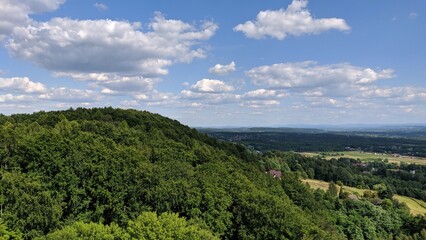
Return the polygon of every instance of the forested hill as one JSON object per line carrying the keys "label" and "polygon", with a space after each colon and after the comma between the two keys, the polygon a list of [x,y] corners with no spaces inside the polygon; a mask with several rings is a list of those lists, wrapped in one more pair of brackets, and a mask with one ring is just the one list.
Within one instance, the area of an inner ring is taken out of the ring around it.
{"label": "forested hill", "polygon": [[[397,205],[384,207],[339,198],[330,192],[314,191],[299,182],[297,172],[286,172],[280,180],[265,173],[262,163],[264,156],[253,153],[242,146],[218,141],[168,118],[146,112],[108,108],[96,109],[78,109],[74,110],[5,116],[0,114],[0,239],[348,239],[381,239],[406,236],[421,236],[425,218],[411,216],[407,211]],[[366,213],[367,209],[373,214]]]}

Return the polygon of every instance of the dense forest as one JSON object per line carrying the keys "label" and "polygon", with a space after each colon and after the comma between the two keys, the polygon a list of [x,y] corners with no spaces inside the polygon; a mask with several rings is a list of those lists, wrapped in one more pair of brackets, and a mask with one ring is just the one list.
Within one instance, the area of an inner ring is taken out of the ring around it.
{"label": "dense forest", "polygon": [[287,130],[286,129],[259,129],[259,131],[247,131],[239,129],[232,130],[216,129],[201,129],[207,134],[218,139],[240,143],[259,151],[265,152],[271,150],[292,151],[305,152],[303,151],[314,152],[343,151],[349,149],[356,149],[369,152],[386,153],[394,153],[413,156],[426,157],[426,141],[424,132],[421,133],[423,137],[409,138],[412,134],[408,132],[404,135],[402,130],[396,133],[399,137],[387,137],[383,132],[328,132],[312,129],[304,129],[300,130],[294,129]]}
{"label": "dense forest", "polygon": [[[300,160],[296,155],[281,153],[257,153],[238,144],[219,141],[170,119],[147,112],[109,108],[95,109],[78,108],[64,111],[23,114],[8,116],[0,115],[0,239],[426,239],[426,218],[422,216],[411,216],[404,205],[390,199],[388,195],[382,194],[380,203],[374,203],[366,199],[354,200],[337,192],[332,182],[328,191],[312,190],[299,180],[303,175],[310,174],[309,161]],[[284,171],[281,179],[272,177],[264,171],[279,167]],[[371,184],[364,180],[363,185]]]}

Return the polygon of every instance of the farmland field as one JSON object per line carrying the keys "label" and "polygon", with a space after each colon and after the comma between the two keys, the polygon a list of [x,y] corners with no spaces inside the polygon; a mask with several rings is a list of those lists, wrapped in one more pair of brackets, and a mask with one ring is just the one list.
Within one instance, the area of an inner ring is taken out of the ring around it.
{"label": "farmland field", "polygon": [[306,156],[322,156],[326,159],[339,158],[341,157],[358,159],[363,161],[367,161],[382,160],[387,159],[391,163],[396,163],[400,164],[402,162],[409,164],[413,164],[413,163],[417,164],[426,165],[426,158],[397,155],[377,153],[366,152],[354,151],[343,151],[339,152],[305,152],[299,153]]}
{"label": "farmland field", "polygon": [[[394,195],[393,199],[397,199],[400,202],[406,203],[410,210],[411,214],[416,215],[421,215],[426,214],[426,202],[416,199],[409,197],[398,195]],[[329,184],[328,182],[312,179],[305,179],[301,182],[308,183],[311,188],[316,189],[320,188],[321,189],[325,191],[327,191]],[[364,192],[365,191],[369,189],[361,189],[352,187],[344,186],[343,185],[344,190],[355,194],[356,193],[362,196]]]}

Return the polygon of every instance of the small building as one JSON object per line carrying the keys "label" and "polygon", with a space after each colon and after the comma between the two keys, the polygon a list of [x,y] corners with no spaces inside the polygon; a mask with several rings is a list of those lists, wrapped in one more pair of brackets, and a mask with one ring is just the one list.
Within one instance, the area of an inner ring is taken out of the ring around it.
{"label": "small building", "polygon": [[281,171],[272,169],[273,170],[269,170],[269,174],[275,178],[280,178],[282,177],[282,173]]}
{"label": "small building", "polygon": [[410,174],[415,175],[416,171],[417,170],[410,170]]}

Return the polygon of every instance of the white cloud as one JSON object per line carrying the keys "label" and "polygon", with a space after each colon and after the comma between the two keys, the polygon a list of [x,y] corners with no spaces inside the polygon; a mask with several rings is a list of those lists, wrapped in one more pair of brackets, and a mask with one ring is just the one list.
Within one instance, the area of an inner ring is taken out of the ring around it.
{"label": "white cloud", "polygon": [[[238,104],[241,106],[253,108],[276,106],[280,104],[279,98],[280,99],[286,96],[286,95],[283,91],[260,89],[249,91],[243,94],[230,93],[234,90],[232,86],[226,85],[223,81],[215,80],[203,79],[192,85],[190,89],[182,90],[180,96],[181,103],[188,107],[203,107],[211,105],[230,104]],[[190,103],[185,105],[185,102]]]}
{"label": "white cloud", "polygon": [[217,64],[209,69],[208,71],[211,73],[213,73],[219,75],[225,75],[230,73],[236,70],[236,65],[234,61],[231,62],[231,63],[227,65]]}
{"label": "white cloud", "polygon": [[250,101],[245,101],[240,105],[252,108],[263,108],[267,107],[276,106],[280,104],[280,102],[276,100],[248,100]]}
{"label": "white cloud", "polygon": [[298,36],[306,34],[317,34],[329,30],[349,31],[350,28],[344,19],[336,18],[322,18],[316,19],[312,17],[310,12],[306,8],[308,1],[306,0],[293,0],[293,2],[289,5],[287,9],[282,9],[274,11],[272,10],[268,10],[259,12],[255,21],[248,21],[244,24],[240,24],[234,27],[234,31],[239,31],[244,33],[248,38],[260,39],[268,36],[282,40],[289,35]]}
{"label": "white cloud", "polygon": [[357,87],[372,84],[378,80],[383,79],[388,79],[393,77],[393,69],[374,70],[370,68],[357,67],[346,63],[326,65],[319,65],[318,63],[310,61],[305,62],[285,63],[276,64],[268,66],[263,66],[252,69],[246,72],[246,75],[251,78],[255,85],[265,86],[269,88],[282,89],[302,88],[303,89],[315,89],[317,88],[339,90],[336,87],[344,88],[356,86]]}
{"label": "white cloud", "polygon": [[122,21],[104,20],[76,20],[65,18],[54,18],[47,22],[33,23],[26,27],[16,28],[10,40],[6,46],[13,56],[30,61],[44,68],[55,72],[60,75],[67,75],[77,78],[82,74],[94,74],[100,75],[105,74],[130,75],[148,77],[164,75],[168,74],[167,67],[176,62],[189,62],[193,59],[205,57],[204,49],[196,46],[202,41],[206,40],[213,36],[218,27],[213,22],[205,22],[199,30],[193,26],[178,20],[167,20],[160,14],[156,14],[149,26],[152,31],[144,32],[140,30],[141,24]]}
{"label": "white cloud", "polygon": [[286,95],[282,92],[281,92],[274,90],[258,89],[256,90],[250,91],[243,94],[241,98],[242,102],[241,105],[244,106],[252,108],[257,108],[275,106],[279,105],[280,103],[279,99],[285,97]]}
{"label": "white cloud", "polygon": [[[262,105],[254,103],[251,105],[250,100],[274,100],[279,102],[279,95],[284,96],[291,102],[306,106],[308,108],[325,109],[329,108],[338,109],[348,109],[365,112],[372,111],[388,111],[392,108],[397,108],[404,109],[404,113],[407,112],[413,113],[426,104],[426,88],[410,86],[404,86],[386,87],[377,85],[378,81],[395,77],[393,69],[376,69],[354,66],[346,63],[326,65],[320,65],[315,62],[297,62],[295,63],[284,63],[254,68],[246,72],[255,85],[259,85],[265,88],[248,92],[242,95],[243,106],[250,106],[259,107]],[[407,109],[411,111],[405,111]]]}
{"label": "white cloud", "polygon": [[[27,77],[14,77],[10,78],[0,78],[0,102],[5,103],[9,106],[13,106],[13,104],[22,103],[26,103],[32,106],[26,108],[33,108],[37,106],[47,106],[45,102],[74,103],[81,103],[96,102],[102,99],[101,94],[93,90],[77,89],[61,87],[56,87],[50,88],[41,83],[32,81]],[[5,91],[5,95],[1,93]],[[4,106],[3,103],[0,107]]]}
{"label": "white cloud", "polygon": [[109,9],[107,5],[100,3],[95,3],[94,6],[97,10],[101,11],[105,11]]}
{"label": "white cloud", "polygon": [[122,106],[128,107],[149,106],[160,106],[171,107],[178,106],[179,104],[178,100],[178,96],[172,93],[163,92],[159,92],[159,91],[154,89],[152,91],[144,93],[139,93],[133,94],[133,100],[126,100],[121,102]]}
{"label": "white cloud", "polygon": [[307,98],[311,105],[315,107],[343,107],[343,105],[337,100],[332,98],[326,97],[313,97],[311,98]]}
{"label": "white cloud", "polygon": [[278,93],[277,91],[273,90],[258,89],[256,90],[250,91],[244,94],[243,97],[249,99],[259,99],[270,98],[283,97],[286,95],[283,93]]}
{"label": "white cloud", "polygon": [[387,104],[408,105],[406,104],[415,105],[420,104],[422,105],[426,103],[426,88],[418,87],[405,86],[395,87],[382,87],[372,86],[361,89],[362,93],[360,97],[367,99],[384,102],[384,100]]}
{"label": "white cloud", "polygon": [[149,96],[149,98],[145,100],[144,100],[147,104],[149,106],[171,106],[177,103],[176,101],[177,97],[175,94],[171,93],[166,93],[155,91]]}
{"label": "white cloud", "polygon": [[206,79],[202,79],[191,86],[191,88],[194,92],[205,93],[213,93],[230,92],[235,90],[232,86],[228,85],[224,82],[219,80]]}
{"label": "white cloud", "polygon": [[191,103],[192,102],[196,100],[199,104],[208,105],[214,105],[223,104],[236,103],[240,102],[241,98],[241,96],[236,94],[221,92],[223,93],[201,92],[196,92],[189,90],[182,90],[181,93],[180,99],[184,101],[188,99]]}
{"label": "white cloud", "polygon": [[119,95],[121,94],[116,91],[112,90],[108,88],[103,88],[101,91],[102,94],[111,95]]}
{"label": "white cloud", "polygon": [[155,85],[158,81],[159,80],[149,78],[135,77],[121,77],[123,78],[109,80],[104,82],[98,83],[98,84],[114,91],[129,93],[134,92],[144,92],[151,91],[154,89]]}
{"label": "white cloud", "polygon": [[369,86],[363,86],[356,89],[351,95],[336,97],[331,96],[328,94],[323,94],[321,95],[313,93],[309,94],[303,94],[307,103],[315,108],[330,108],[351,109],[352,112],[361,111],[372,111],[384,113],[397,109],[401,109],[405,112],[415,112],[415,109],[421,109],[426,103],[426,89],[421,87],[404,86],[394,87],[380,87],[373,85]]}
{"label": "white cloud", "polygon": [[100,95],[96,92],[91,90],[77,89],[72,89],[61,87],[59,88],[51,88],[47,91],[44,93],[39,95],[37,99],[44,100],[52,101],[65,102],[94,102],[100,100]]}
{"label": "white cloud", "polygon": [[28,102],[32,98],[31,96],[23,95],[3,94],[5,95],[0,95],[0,103],[11,103]]}
{"label": "white cloud", "polygon": [[196,108],[201,107],[204,105],[200,103],[193,102],[192,104],[191,102],[191,107],[195,107]]}
{"label": "white cloud", "polygon": [[30,93],[45,92],[46,88],[42,83],[36,82],[31,81],[29,78],[25,77],[2,78],[1,78],[0,76],[0,91],[4,91],[5,90],[9,92],[12,91]]}
{"label": "white cloud", "polygon": [[28,25],[32,21],[29,15],[32,14],[37,14],[56,10],[59,6],[65,2],[65,0],[7,0],[0,0],[0,40],[6,36],[12,33],[15,27]]}
{"label": "white cloud", "polygon": [[69,73],[56,73],[55,76],[58,77],[70,77],[76,80],[83,81],[93,81],[95,86],[103,87],[102,93],[106,94],[121,95],[126,93],[139,92],[143,92],[152,91],[156,85],[160,80],[156,78],[147,78],[136,76],[123,76],[113,73],[93,73],[89,74],[83,73]]}

